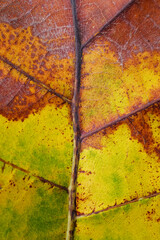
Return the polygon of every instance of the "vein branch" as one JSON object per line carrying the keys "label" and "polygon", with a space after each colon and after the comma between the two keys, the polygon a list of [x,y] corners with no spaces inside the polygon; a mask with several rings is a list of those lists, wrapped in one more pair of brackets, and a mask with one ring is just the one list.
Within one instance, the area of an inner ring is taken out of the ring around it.
{"label": "vein branch", "polygon": [[115,16],[108,21],[100,28],[99,29],[96,33],[97,34],[95,34],[90,38],[82,45],[82,49],[86,47],[99,33],[103,31],[104,28],[108,26],[122,13],[126,8],[131,6],[131,4],[133,4],[135,0],[131,0],[118,12],[117,12]]}
{"label": "vein branch", "polygon": [[112,126],[132,116],[133,115],[137,114],[137,113],[146,109],[155,104],[160,102],[160,98],[157,99],[152,101],[147,103],[148,104],[145,104],[141,107],[133,111],[128,114],[122,116],[117,119],[116,120],[104,125],[104,126],[101,127],[89,132],[82,135],[81,137],[81,141],[85,138],[86,138],[93,135],[94,134],[95,134],[104,129]]}
{"label": "vein branch", "polygon": [[76,217],[76,219],[82,218],[95,215],[103,212],[110,211],[108,210],[119,208],[125,206],[129,204],[135,203],[143,200],[152,198],[157,196],[160,195],[160,192],[156,192],[156,191],[146,196],[144,196],[140,198],[136,198],[129,201],[127,201],[123,203],[117,205],[111,206],[108,207],[102,210],[101,210],[87,214],[82,214]]}
{"label": "vein branch", "polygon": [[32,173],[28,170],[22,168],[14,164],[4,160],[0,158],[0,162],[3,162],[4,163],[4,167],[3,167],[2,171],[4,171],[5,165],[8,165],[15,169],[16,169],[30,175],[31,176],[32,176],[40,180],[41,182],[50,184],[52,188],[53,187],[56,187],[60,189],[65,190],[67,193],[68,191],[67,187],[57,184],[42,177]]}
{"label": "vein branch", "polygon": [[74,134],[73,145],[73,147],[72,170],[70,183],[68,191],[69,191],[69,205],[68,218],[68,222],[66,240],[71,240],[74,238],[74,234],[76,217],[76,193],[77,181],[78,167],[80,151],[81,142],[80,137],[79,113],[79,96],[80,88],[81,68],[81,59],[82,55],[81,44],[79,29],[77,17],[76,6],[76,0],[71,0],[72,10],[74,28],[75,36],[75,51],[76,55],[75,70],[74,94],[73,96],[72,103],[72,110],[73,130]]}
{"label": "vein branch", "polygon": [[0,56],[0,60],[12,67],[14,69],[15,69],[29,79],[29,81],[33,81],[35,83],[39,86],[45,89],[49,92],[60,98],[66,102],[71,103],[71,100],[70,100],[64,96],[59,93],[56,92],[56,91],[45,84],[43,83],[39,80],[29,74],[23,70],[18,66],[9,61],[7,58]]}

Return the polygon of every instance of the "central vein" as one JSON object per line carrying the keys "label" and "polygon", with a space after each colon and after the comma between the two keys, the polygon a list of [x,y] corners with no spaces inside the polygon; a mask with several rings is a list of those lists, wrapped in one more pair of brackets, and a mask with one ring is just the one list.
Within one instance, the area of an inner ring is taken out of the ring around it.
{"label": "central vein", "polygon": [[79,122],[79,98],[81,71],[81,63],[82,51],[80,38],[80,34],[78,24],[76,8],[76,0],[71,0],[72,10],[74,28],[75,36],[75,52],[76,56],[75,69],[74,93],[72,101],[72,110],[73,130],[74,134],[73,149],[72,170],[70,183],[69,188],[69,203],[68,220],[67,233],[66,240],[72,240],[74,237],[75,224],[76,212],[76,193],[77,181],[78,167],[80,151],[81,140],[79,139],[81,138]]}

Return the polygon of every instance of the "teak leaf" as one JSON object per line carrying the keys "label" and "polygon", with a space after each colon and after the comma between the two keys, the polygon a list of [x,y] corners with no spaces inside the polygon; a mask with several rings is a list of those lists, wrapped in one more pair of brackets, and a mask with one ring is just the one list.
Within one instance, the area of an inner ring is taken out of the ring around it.
{"label": "teak leaf", "polygon": [[151,239],[156,240],[160,238],[159,224],[160,220],[159,206],[160,202],[160,117],[159,112],[160,80],[160,0],[154,0],[88,0],[4,0],[0,0],[0,130],[1,134],[0,147],[0,240],[40,239],[55,240],[108,240],[142,240]]}

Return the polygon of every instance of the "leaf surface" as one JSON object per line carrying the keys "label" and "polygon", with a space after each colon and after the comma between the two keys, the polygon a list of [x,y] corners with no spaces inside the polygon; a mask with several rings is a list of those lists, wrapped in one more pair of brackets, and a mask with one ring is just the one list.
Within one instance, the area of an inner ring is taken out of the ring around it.
{"label": "leaf surface", "polygon": [[[72,144],[72,140],[73,134],[71,122],[69,112],[69,106],[66,104],[61,104],[63,103],[61,99],[54,98],[49,92],[47,95],[50,95],[50,102],[47,106],[37,113],[31,115],[23,121],[8,121],[5,117],[1,116],[0,121],[0,125],[2,137],[1,138],[0,153],[1,151],[0,157],[5,160],[13,163],[19,166],[28,170],[37,175],[42,176],[59,184],[65,185],[67,188],[71,172]],[[44,100],[43,98],[43,102],[38,104],[38,107],[40,110],[41,104],[45,104]]]}
{"label": "leaf surface", "polygon": [[88,240],[92,239],[95,240],[118,240],[116,239],[130,240],[139,239],[137,240],[151,239],[155,240],[158,239],[160,234],[159,227],[160,216],[159,211],[160,196],[149,199],[144,199],[138,202],[129,204],[130,205],[120,207],[119,209],[115,209],[96,215],[85,218],[78,219],[77,224],[77,230],[75,235],[77,240],[85,239]]}
{"label": "leaf surface", "polygon": [[109,207],[117,205],[152,194],[159,190],[160,181],[159,176],[159,170],[160,166],[159,157],[159,144],[160,138],[159,121],[160,123],[159,109],[159,105],[154,105],[146,110],[144,110],[129,118],[120,122],[120,123],[103,130],[83,140],[82,145],[82,149],[79,166],[78,184],[77,191],[77,210],[80,215],[85,214],[90,214],[94,212],[100,211]]}
{"label": "leaf surface", "polygon": [[4,5],[2,4],[0,13],[1,31],[1,46],[0,55],[5,57],[14,64],[18,66],[29,74],[38,79],[42,82],[48,85],[58,92],[62,93],[71,98],[72,90],[72,84],[74,72],[73,53],[74,55],[74,38],[71,7],[70,2],[66,1],[42,1],[10,1]]}
{"label": "leaf surface", "polygon": [[[1,203],[0,212],[1,216],[0,222],[1,226],[0,231],[1,240],[12,239],[61,239],[65,238],[65,230],[67,219],[67,215],[68,195],[66,192],[54,187],[52,189],[49,183],[43,183],[38,179],[23,172],[16,169],[13,170],[11,166],[5,166],[4,171],[0,173],[1,176],[0,185],[1,190],[0,195],[0,205]],[[4,167],[2,163],[0,163],[2,169]]]}
{"label": "leaf surface", "polygon": [[160,33],[159,26],[159,9],[154,1],[141,1],[135,3],[118,17],[110,26],[105,28],[84,50],[84,54],[82,68],[81,93],[81,107],[80,111],[81,117],[81,123],[82,133],[91,132],[102,127],[107,124],[125,116],[151,103],[159,98],[160,91],[159,76],[160,68],[159,61],[160,57],[159,52],[159,37]]}
{"label": "leaf surface", "polygon": [[159,1],[145,0],[136,1],[128,0],[107,1],[101,0],[54,1],[50,0],[0,0],[0,129],[1,134],[0,147],[0,212],[2,217],[0,223],[2,227],[0,233],[2,240],[15,239],[64,239],[68,240],[79,239],[148,239],[158,239],[160,234],[158,228],[159,217],[158,206],[160,190],[159,169],[160,160],[159,155],[160,128],[159,109],[160,78],[159,27]]}
{"label": "leaf surface", "polygon": [[104,0],[99,0],[95,1],[91,0],[87,1],[88,0],[78,0],[77,3],[77,11],[80,27],[81,33],[82,45],[84,45],[95,35],[107,24],[116,16],[129,4],[133,1],[131,0],[118,0],[115,2],[111,0],[106,1]]}

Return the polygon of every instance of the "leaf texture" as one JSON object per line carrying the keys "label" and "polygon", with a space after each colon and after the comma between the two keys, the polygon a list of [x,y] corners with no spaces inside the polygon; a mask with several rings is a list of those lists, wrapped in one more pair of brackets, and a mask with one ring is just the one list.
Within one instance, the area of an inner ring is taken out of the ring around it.
{"label": "leaf texture", "polygon": [[0,146],[0,203],[1,223],[0,235],[2,240],[39,239],[71,240],[86,239],[133,240],[159,239],[159,205],[160,183],[159,176],[160,160],[159,156],[160,128],[159,108],[160,78],[159,26],[160,0],[120,0],[114,1],[94,0],[79,0],[75,1],[51,0],[0,0],[0,131],[1,135]]}
{"label": "leaf texture", "polygon": [[119,16],[110,26],[105,28],[84,50],[84,55],[82,67],[81,94],[81,110],[80,108],[82,132],[90,132],[120,118],[141,108],[146,104],[149,104],[158,99],[160,94],[159,75],[160,70],[159,59],[160,58],[159,51],[160,47],[159,42],[160,29],[159,28],[159,9],[154,1],[141,1],[134,4]]}
{"label": "leaf texture", "polygon": [[97,240],[101,239],[102,240],[112,240],[121,239],[126,240],[130,239],[131,240],[136,239],[141,240],[148,239],[152,239],[156,240],[159,236],[160,232],[159,231],[159,223],[160,219],[159,210],[160,196],[156,196],[158,197],[153,197],[149,199],[144,199],[137,202],[128,204],[127,206],[123,206],[117,209],[114,209],[107,212],[101,213],[97,215],[91,216],[86,218],[78,219],[77,224],[77,230],[75,235],[77,240],[83,239],[90,240],[90,239]]}
{"label": "leaf texture", "polygon": [[116,16],[129,4],[133,1],[131,0],[117,0],[116,2],[111,0],[106,1],[104,0],[99,0],[95,1],[91,0],[87,1],[88,0],[80,0],[78,1],[77,2],[77,11],[80,28],[81,33],[82,45],[83,46],[94,36],[107,24]]}
{"label": "leaf texture", "polygon": [[138,113],[135,115],[113,126],[111,126],[83,140],[81,156],[79,166],[78,186],[77,195],[78,195],[77,202],[77,209],[80,215],[85,214],[89,214],[95,212],[100,211],[109,207],[117,205],[152,194],[156,191],[159,191],[160,180],[159,179],[159,170],[160,166],[158,144],[159,146],[159,124],[160,120],[159,115],[159,105],[152,105],[151,107]]}
{"label": "leaf texture", "polygon": [[[1,173],[0,188],[1,186],[0,201],[1,205],[0,210],[1,217],[0,222],[1,226],[0,231],[0,235],[2,240],[11,239],[63,239],[65,236],[65,230],[67,219],[67,209],[68,195],[66,192],[54,187],[51,188],[50,184],[44,183],[32,176],[28,175],[21,171],[15,169],[13,170],[11,166],[5,166],[5,170]],[[4,165],[0,163],[2,169]]]}

